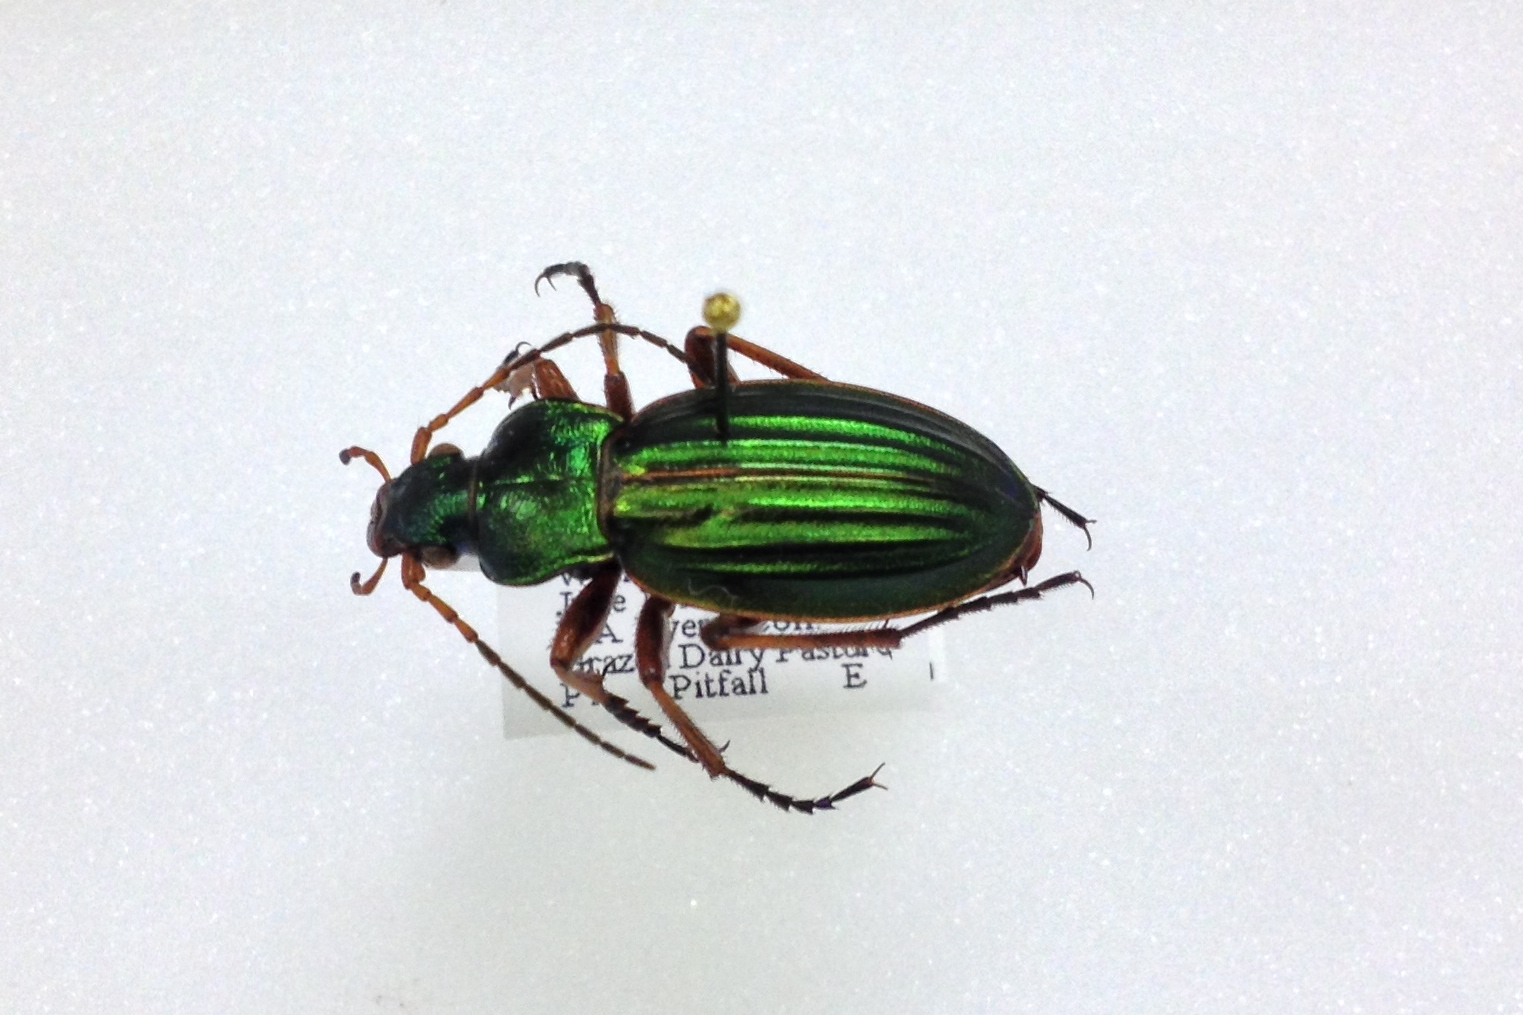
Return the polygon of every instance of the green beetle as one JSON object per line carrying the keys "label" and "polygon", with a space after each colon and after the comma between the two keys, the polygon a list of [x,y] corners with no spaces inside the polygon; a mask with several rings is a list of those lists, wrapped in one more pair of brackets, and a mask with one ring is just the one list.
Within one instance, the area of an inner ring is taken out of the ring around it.
{"label": "green beetle", "polygon": [[[361,456],[382,474],[368,529],[369,546],[383,561],[369,581],[350,580],[357,595],[373,592],[390,557],[401,557],[403,585],[447,620],[517,687],[583,737],[640,767],[653,767],[585,729],[515,672],[424,584],[425,569],[475,555],[486,578],[503,585],[533,585],[568,572],[590,579],[562,616],[549,658],[557,677],[639,732],[781,807],[807,812],[826,808],[876,785],[874,773],[835,793],[814,799],[790,797],[736,771],[665,689],[668,620],[676,603],[715,612],[701,634],[711,648],[897,647],[903,639],[967,613],[1039,597],[1055,588],[1089,582],[1073,571],[1024,588],[1042,549],[1042,503],[1087,533],[1088,520],[1034,486],[996,445],[961,422],[913,400],[832,381],[729,332],[740,312],[732,296],[713,296],[704,307],[708,326],[692,329],[682,350],[650,332],[618,323],[585,265],[573,262],[548,267],[535,282],[573,275],[593,302],[596,323],[510,357],[488,379],[416,433],[409,468],[393,480],[377,454],[354,446],[340,453],[344,463]],[[675,740],[576,664],[603,630],[622,574],[648,593],[636,626],[636,663],[644,685],[679,736]],[[635,411],[616,351],[620,335],[641,339],[667,351],[687,366],[695,387]],[[450,444],[430,445],[434,434],[491,388],[534,395],[501,422],[482,454],[472,459]],[[603,346],[606,407],[582,402],[547,353],[593,334]],[[905,625],[781,635],[760,630],[762,621],[858,623],[929,613]],[[779,373],[781,380],[738,382],[728,367],[732,351]],[[989,594],[1016,579],[1022,589]]]}

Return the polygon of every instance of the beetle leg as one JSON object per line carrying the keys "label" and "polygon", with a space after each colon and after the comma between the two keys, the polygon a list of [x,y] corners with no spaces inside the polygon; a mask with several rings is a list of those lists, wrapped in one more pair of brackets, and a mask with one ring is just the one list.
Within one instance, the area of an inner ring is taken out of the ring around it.
{"label": "beetle leg", "polygon": [[538,295],[538,286],[541,281],[548,282],[553,290],[555,288],[553,278],[565,275],[574,275],[578,282],[595,307],[602,305],[591,271],[586,264],[579,262],[565,262],[549,266],[543,270],[534,282],[535,295]]}
{"label": "beetle leg", "polygon": [[[605,406],[625,421],[633,415],[633,404],[627,381],[618,362],[618,332],[606,327],[597,332],[605,367]],[[585,264],[577,261],[550,266],[535,281],[536,295],[539,280],[549,281],[553,289],[553,278],[558,275],[570,274],[574,276],[593,304],[594,319],[601,326],[617,324],[614,308],[600,299],[591,271]]]}
{"label": "beetle leg", "polygon": [[[728,334],[726,343],[729,350],[773,371],[786,378],[824,380],[823,376],[768,349],[732,334]],[[712,328],[696,327],[690,330],[685,340],[685,351],[690,362],[702,361],[704,367],[701,379],[697,371],[692,371],[696,387],[713,387],[715,355],[713,351],[718,337]]]}
{"label": "beetle leg", "polygon": [[511,403],[526,393],[532,394],[532,398],[567,401],[580,401],[571,385],[554,361],[547,359],[538,359],[514,369],[498,387],[509,394]]}
{"label": "beetle leg", "polygon": [[714,388],[716,392],[716,426],[721,440],[727,440],[729,433],[728,395],[730,388],[739,383],[738,377],[728,363],[728,355],[731,350],[788,378],[797,379],[824,379],[820,375],[765,348],[725,332],[718,332],[709,327],[694,327],[686,336],[685,345],[690,375],[696,388]]}
{"label": "beetle leg", "polygon": [[1049,591],[1080,583],[1094,593],[1093,586],[1078,572],[1069,572],[1019,590],[974,598],[945,608],[920,620],[902,627],[884,627],[790,635],[763,634],[748,631],[756,622],[722,614],[701,627],[701,639],[712,649],[800,649],[850,647],[895,649],[907,638],[965,615],[1019,602],[1040,599]]}
{"label": "beetle leg", "polygon": [[[716,386],[718,350],[717,335],[708,327],[697,327],[690,330],[685,340],[684,349],[688,363],[690,376],[695,388],[711,388]],[[738,379],[732,370],[727,370],[731,384],[738,383]],[[734,337],[730,336],[728,344],[733,343]]]}
{"label": "beetle leg", "polygon": [[721,752],[668,693],[663,683],[669,650],[670,632],[668,623],[674,607],[671,601],[652,595],[647,598],[637,621],[635,651],[640,678],[646,689],[687,744],[694,759],[714,778],[728,771]]}
{"label": "beetle leg", "polygon": [[753,630],[760,625],[761,621],[735,615],[722,614],[703,624],[700,630],[701,640],[713,650],[760,648],[795,649],[845,647],[883,648],[898,648],[903,636],[899,630],[889,627],[820,632],[815,634],[783,635],[758,633]]}
{"label": "beetle leg", "polygon": [[663,734],[660,726],[633,709],[625,699],[606,690],[602,676],[574,669],[575,664],[595,642],[604,629],[622,571],[615,562],[599,566],[592,578],[566,609],[553,639],[550,660],[552,668],[562,682],[575,691],[600,705],[620,722],[634,730],[658,740],[676,753],[689,756],[686,749]]}
{"label": "beetle leg", "polygon": [[524,352],[515,351],[481,384],[471,389],[451,408],[435,417],[416,431],[409,459],[413,465],[426,457],[433,436],[464,410],[479,401],[486,391],[501,388],[521,368],[541,359],[548,353],[582,337],[598,334],[605,362],[605,405],[626,420],[634,413],[627,383],[618,364],[616,344],[619,335],[637,338],[665,351],[684,364],[688,364],[687,356],[666,339],[642,329],[618,323],[611,306],[601,300],[590,270],[581,262],[566,262],[548,267],[534,280],[537,294],[539,281],[549,281],[553,289],[553,278],[563,275],[574,275],[594,306],[595,324],[562,334],[538,347]]}
{"label": "beetle leg", "polygon": [[[605,366],[605,406],[625,421],[630,418],[634,411],[627,380],[619,365],[617,343],[620,331],[605,327],[597,331]],[[582,262],[567,262],[547,267],[535,280],[535,290],[537,295],[539,281],[547,281],[554,288],[553,278],[563,275],[573,275],[593,304],[595,320],[601,325],[615,325],[617,321],[614,309],[600,298],[590,269]]]}
{"label": "beetle leg", "polygon": [[685,366],[689,364],[686,355],[665,339],[639,328],[617,323],[599,323],[565,333],[536,348],[511,354],[485,381],[471,389],[451,408],[435,417],[416,432],[410,460],[413,465],[426,457],[432,436],[465,410],[480,400],[487,391],[500,388],[514,372],[579,338],[611,332],[620,335],[638,338],[666,351]]}
{"label": "beetle leg", "polygon": [[574,719],[505,663],[494,649],[480,638],[476,630],[463,620],[456,611],[432,592],[423,582],[423,564],[415,558],[404,556],[402,566],[404,586],[420,600],[431,607],[469,643],[475,647],[487,663],[499,671],[516,688],[524,693],[542,709],[585,740],[612,755],[644,769],[654,769],[653,765],[601,738]]}
{"label": "beetle leg", "polygon": [[901,637],[908,637],[933,627],[949,622],[969,613],[986,611],[999,606],[1043,598],[1046,592],[1071,585],[1080,584],[1089,589],[1093,598],[1094,592],[1093,586],[1078,572],[1074,571],[1059,575],[1032,586],[1014,591],[978,597],[946,608],[900,630]]}
{"label": "beetle leg", "polygon": [[1044,489],[1032,486],[1034,491],[1042,502],[1050,506],[1072,524],[1085,532],[1087,541],[1087,549],[1092,548],[1092,538],[1087,526],[1097,521],[1093,519],[1088,519],[1078,512],[1066,506],[1050,496]]}
{"label": "beetle leg", "polygon": [[[874,787],[882,787],[875,779],[882,765],[871,774],[832,794],[811,800],[796,798],[773,789],[768,785],[737,772],[727,765],[721,752],[665,689],[664,680],[669,648],[670,629],[669,621],[673,608],[671,601],[653,595],[648,597],[637,622],[636,637],[636,656],[642,682],[690,748],[689,756],[703,766],[711,778],[724,777],[758,798],[781,808],[805,813],[833,809],[835,804]],[[742,625],[755,623],[741,618],[732,618]]]}
{"label": "beetle leg", "polygon": [[[606,329],[599,333],[599,341],[605,365],[604,390],[606,407],[623,420],[629,420],[634,414],[634,406],[627,379],[621,369],[618,359],[618,333],[610,329]],[[612,308],[606,304],[598,304],[595,312],[601,324],[616,324]]]}

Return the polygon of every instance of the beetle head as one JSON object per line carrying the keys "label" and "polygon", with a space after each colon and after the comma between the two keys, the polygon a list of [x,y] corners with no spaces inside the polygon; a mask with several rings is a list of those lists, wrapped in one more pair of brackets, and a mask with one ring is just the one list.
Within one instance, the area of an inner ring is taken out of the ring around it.
{"label": "beetle head", "polygon": [[[351,590],[358,595],[368,595],[374,590],[385,570],[389,557],[404,556],[403,584],[409,584],[409,575],[421,576],[421,565],[431,567],[448,567],[459,559],[460,553],[450,545],[413,543],[396,534],[393,516],[399,486],[406,487],[415,470],[410,468],[394,481],[380,457],[365,448],[351,447],[340,452],[341,463],[347,464],[355,457],[361,457],[380,473],[382,481],[372,504],[367,531],[367,543],[371,551],[381,559],[381,564],[370,578],[361,583],[358,571],[351,578]],[[454,445],[440,444],[428,452],[427,459],[461,456],[462,452]],[[409,567],[407,561],[415,562]]]}

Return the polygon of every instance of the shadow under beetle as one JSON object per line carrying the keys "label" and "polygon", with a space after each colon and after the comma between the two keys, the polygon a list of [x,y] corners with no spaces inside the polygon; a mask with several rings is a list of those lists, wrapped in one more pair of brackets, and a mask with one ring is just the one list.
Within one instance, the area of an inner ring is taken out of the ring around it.
{"label": "shadow under beetle", "polygon": [[[946,414],[892,394],[833,382],[765,348],[728,333],[739,317],[739,302],[722,293],[704,304],[706,326],[689,331],[682,350],[650,332],[619,323],[583,263],[549,266],[535,282],[573,276],[593,303],[595,323],[511,356],[487,379],[415,433],[408,469],[393,479],[376,453],[355,446],[340,452],[343,463],[361,456],[382,474],[368,529],[369,548],[383,560],[369,580],[350,579],[355,594],[371,594],[391,557],[399,557],[403,585],[447,621],[516,687],[584,739],[641,768],[655,767],[587,730],[504,662],[456,612],[424,584],[425,570],[474,554],[486,578],[503,585],[532,585],[567,572],[590,579],[564,613],[553,640],[549,662],[560,680],[642,734],[783,809],[812,813],[878,785],[875,772],[834,793],[811,800],[789,796],[737,772],[664,688],[671,612],[677,602],[717,613],[701,630],[710,649],[895,648],[904,639],[968,613],[1032,599],[1064,586],[1089,583],[1075,570],[1014,591],[988,594],[1016,579],[1024,585],[1042,550],[1042,503],[1088,533],[1088,520],[1035,487],[994,443]],[[635,628],[639,678],[679,738],[604,688],[601,676],[575,667],[603,630],[622,573],[648,594]],[[637,338],[666,351],[687,367],[695,387],[636,410],[618,360],[618,336]],[[492,388],[533,397],[502,420],[481,456],[469,458],[451,444],[430,445],[435,434]],[[605,366],[604,407],[582,402],[547,353],[587,336],[598,336]],[[885,624],[871,628],[798,634],[764,633],[763,621]],[[740,382],[728,366],[732,351],[780,375],[782,379]],[[930,615],[896,628],[885,621],[913,614]]]}

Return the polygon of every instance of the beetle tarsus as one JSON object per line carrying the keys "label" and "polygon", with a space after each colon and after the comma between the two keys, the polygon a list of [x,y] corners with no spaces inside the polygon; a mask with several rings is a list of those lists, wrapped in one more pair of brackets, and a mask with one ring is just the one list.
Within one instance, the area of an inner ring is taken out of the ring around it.
{"label": "beetle tarsus", "polygon": [[617,695],[608,694],[609,702],[602,706],[613,718],[633,730],[658,741],[670,750],[688,760],[697,762],[697,758],[688,747],[667,736],[660,725],[649,719],[629,705],[628,701]]}
{"label": "beetle tarsus", "polygon": [[1073,509],[1068,507],[1050,496],[1045,490],[1039,487],[1032,487],[1033,491],[1037,494],[1039,500],[1053,508],[1070,523],[1085,532],[1087,543],[1087,550],[1092,548],[1092,537],[1087,526],[1095,523],[1096,519],[1089,519]]}
{"label": "beetle tarsus", "polygon": [[823,797],[811,800],[796,798],[772,789],[769,785],[747,777],[728,769],[719,773],[760,800],[772,804],[783,810],[806,814],[835,809],[835,805],[872,788],[887,788],[875,780],[885,764],[880,764],[873,772],[841,790]]}
{"label": "beetle tarsus", "polygon": [[604,305],[597,292],[595,282],[588,266],[581,262],[565,262],[547,267],[536,277],[534,285],[535,293],[539,294],[538,286],[541,281],[548,282],[553,290],[555,288],[553,279],[558,276],[570,275],[575,277],[596,308]]}

